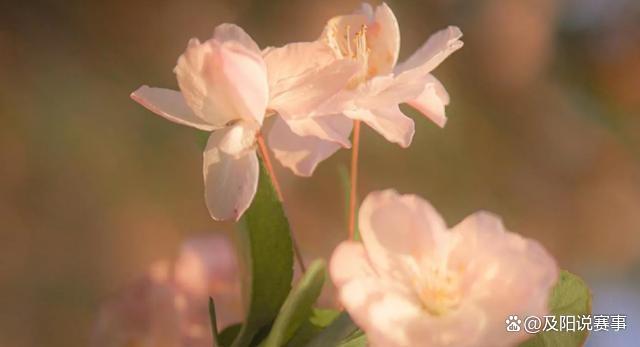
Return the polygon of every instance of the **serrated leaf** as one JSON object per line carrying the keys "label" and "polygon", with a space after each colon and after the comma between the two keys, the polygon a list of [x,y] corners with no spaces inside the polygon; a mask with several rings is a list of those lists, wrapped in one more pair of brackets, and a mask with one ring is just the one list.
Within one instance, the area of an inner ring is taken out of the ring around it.
{"label": "serrated leaf", "polygon": [[312,313],[312,306],[320,295],[326,276],[326,263],[322,260],[316,260],[308,267],[307,271],[289,295],[281,308],[268,336],[263,343],[263,347],[281,347],[287,343],[306,320],[308,320]]}
{"label": "serrated leaf", "polygon": [[[557,283],[553,288],[549,303],[551,314],[556,316],[567,315],[578,316],[591,314],[591,293],[583,280],[567,271],[563,270]],[[566,331],[560,332],[552,331],[540,332],[530,339],[521,344],[520,347],[575,347],[583,345],[588,335],[588,331],[567,332]]]}
{"label": "serrated leaf", "polygon": [[353,322],[347,313],[343,311],[337,318],[306,345],[308,347],[337,347],[352,340],[357,334],[361,334],[361,332],[357,326]]}
{"label": "serrated leaf", "polygon": [[243,292],[247,309],[244,323],[232,346],[237,347],[245,347],[250,345],[256,333],[266,326],[272,323],[278,313],[290,290],[293,273],[293,255],[289,224],[281,204],[271,183],[270,178],[261,161],[260,172],[257,192],[252,203],[238,223],[238,231],[243,264]]}

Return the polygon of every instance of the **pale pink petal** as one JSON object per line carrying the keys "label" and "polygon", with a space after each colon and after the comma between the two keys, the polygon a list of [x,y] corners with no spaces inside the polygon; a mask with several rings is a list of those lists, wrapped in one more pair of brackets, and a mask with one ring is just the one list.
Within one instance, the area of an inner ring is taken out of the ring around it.
{"label": "pale pink petal", "polygon": [[444,127],[447,120],[445,113],[445,107],[449,102],[449,96],[444,87],[436,78],[429,74],[429,81],[421,94],[415,99],[408,101],[408,104],[415,108],[439,126]]}
{"label": "pale pink petal", "polygon": [[324,43],[323,42],[294,43],[278,48],[268,50],[265,54],[265,59],[268,69],[270,93],[270,99],[269,108],[277,111],[280,115],[289,119],[305,117],[311,113],[321,104],[344,88],[357,70],[356,64],[352,61],[347,59],[336,60],[331,50]]}
{"label": "pale pink petal", "polygon": [[243,156],[247,151],[251,151],[255,149],[256,135],[260,129],[256,123],[244,121],[241,120],[226,129],[220,141],[218,146],[221,151],[234,157]]}
{"label": "pale pink petal", "polygon": [[344,241],[336,247],[331,257],[329,270],[332,281],[338,288],[350,280],[361,277],[377,276],[369,261],[365,248],[360,242],[348,241]]}
{"label": "pale pink petal", "polygon": [[207,131],[213,131],[216,127],[194,113],[185,102],[184,98],[180,92],[168,89],[160,88],[153,88],[145,85],[140,87],[130,95],[132,99],[151,111],[173,122],[184,125]]}
{"label": "pale pink petal", "polygon": [[384,76],[377,76],[359,86],[354,103],[357,107],[368,109],[378,109],[391,107],[412,100],[420,95],[429,81],[426,76],[419,76],[409,79],[404,76],[396,77],[392,75],[386,75]]}
{"label": "pale pink petal", "polygon": [[255,41],[240,27],[234,24],[228,23],[224,23],[217,26],[214,30],[213,38],[221,43],[230,42],[236,42],[241,44],[245,48],[253,52],[254,54],[259,55],[261,54],[261,50]]}
{"label": "pale pink petal", "polygon": [[406,73],[410,72],[418,74],[424,74],[429,73],[434,69],[451,54],[463,46],[463,42],[459,40],[462,36],[460,29],[454,26],[449,26],[448,28],[441,30],[434,34],[411,56],[404,62],[398,65],[395,70],[396,74]]}
{"label": "pale pink petal", "polygon": [[396,143],[405,148],[409,146],[412,140],[415,131],[413,120],[402,113],[397,105],[385,108],[372,110],[363,109],[355,110],[349,110],[344,112],[345,115],[353,119],[357,119],[362,121],[372,128],[391,142]]}
{"label": "pale pink petal", "polygon": [[187,103],[196,115],[217,127],[222,127],[232,122],[243,119],[261,124],[265,113],[268,100],[268,88],[266,70],[266,66],[261,56],[236,41],[230,41],[220,42],[214,39],[201,43],[196,39],[191,39],[185,52],[179,59],[175,71],[179,85]]}
{"label": "pale pink petal", "polygon": [[238,220],[251,203],[256,192],[259,172],[258,161],[255,151],[248,151],[241,156],[232,156],[221,151],[218,147],[226,132],[226,129],[212,133],[209,139],[203,155],[205,192],[205,200],[212,218],[216,220]]}
{"label": "pale pink petal", "polygon": [[360,233],[370,259],[376,269],[380,272],[385,272],[398,279],[406,278],[407,266],[409,266],[427,254],[434,256],[441,249],[450,242],[444,221],[431,205],[423,199],[413,195],[400,195],[393,189],[371,193],[364,199],[359,212],[359,223]]}
{"label": "pale pink petal", "polygon": [[[504,317],[515,314],[522,317],[531,315],[542,316],[548,313],[547,303],[551,289],[558,279],[559,271],[556,262],[551,256],[537,241],[531,240],[505,230],[499,217],[487,212],[478,212],[466,218],[459,224],[453,228],[451,232],[461,235],[460,241],[450,256],[450,267],[464,269],[464,284],[468,293],[469,300],[473,301],[477,307],[486,313],[486,321],[489,326],[497,326],[504,325]],[[522,334],[510,334],[501,329],[492,329],[479,340],[485,345],[496,345],[510,342],[514,344],[526,337]]]}
{"label": "pale pink petal", "polygon": [[283,166],[288,168],[293,171],[296,175],[307,177],[312,175],[318,164],[329,157],[341,148],[338,143],[322,140],[314,136],[309,136],[301,137],[292,132],[285,122],[278,117],[274,122],[268,138],[269,146],[273,152],[275,157]]}
{"label": "pale pink petal", "polygon": [[332,51],[327,45],[320,41],[312,42],[300,42],[292,43],[279,47],[267,47],[262,53],[267,66],[268,77],[271,95],[282,93],[283,86],[287,86],[287,82],[290,78],[303,75],[309,72],[330,64],[336,60],[335,56]]}
{"label": "pale pink petal", "polygon": [[349,139],[354,121],[340,114],[330,115],[288,120],[284,119],[291,131],[301,137],[314,136],[320,139],[337,143],[346,148],[350,148],[351,144]]}
{"label": "pale pink petal", "polygon": [[[440,316],[429,315],[425,314],[418,318],[411,321],[404,322],[402,329],[405,330],[409,341],[413,341],[413,345],[418,342],[430,347],[448,347],[505,346],[511,346],[511,344],[498,343],[496,344],[484,344],[480,342],[483,335],[487,328],[486,321],[486,313],[482,310],[472,305],[463,305],[457,309]],[[498,330],[504,330],[504,326],[498,326]]]}
{"label": "pale pink petal", "polygon": [[414,346],[409,339],[406,327],[425,314],[418,300],[402,287],[375,277],[358,277],[349,281],[338,287],[339,301],[349,313],[354,322],[366,332],[368,340],[375,346],[395,347]]}
{"label": "pale pink petal", "polygon": [[400,32],[398,23],[394,14],[387,4],[384,3],[375,9],[375,17],[368,27],[367,32],[367,44],[370,48],[368,76],[388,74],[392,72],[396,64],[398,58],[400,46]]}

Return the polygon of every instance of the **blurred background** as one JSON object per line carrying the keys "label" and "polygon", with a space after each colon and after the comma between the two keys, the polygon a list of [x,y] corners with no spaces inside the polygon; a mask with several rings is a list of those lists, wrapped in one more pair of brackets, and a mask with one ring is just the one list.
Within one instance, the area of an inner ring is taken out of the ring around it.
{"label": "blurred background", "polygon": [[[0,346],[87,347],[98,308],[105,298],[146,271],[154,261],[174,257],[182,240],[200,232],[232,233],[232,225],[212,222],[203,203],[201,151],[197,131],[168,122],[129,100],[129,93],[142,84],[177,88],[172,70],[189,37],[208,38],[216,24],[233,21],[247,30],[262,47],[316,39],[330,16],[349,13],[359,6],[359,1],[158,0],[4,2],[0,7],[0,269]],[[394,187],[402,192],[416,192],[433,202],[451,226],[477,209],[487,209],[502,215],[508,228],[541,241],[564,267],[584,277],[595,292],[595,312],[628,314],[628,330],[620,333],[593,334],[588,346],[633,346],[640,333],[640,273],[640,3],[636,0],[454,0],[410,1],[389,0],[402,32],[401,61],[414,51],[432,32],[451,24],[462,28],[465,45],[434,72],[452,94],[445,130],[416,115],[416,135],[411,148],[403,150],[364,127],[361,157],[361,197],[370,190]],[[340,177],[350,158],[344,150],[320,165],[312,179],[301,179],[278,167],[291,222],[307,258],[327,257],[335,245],[346,236],[344,193]]]}

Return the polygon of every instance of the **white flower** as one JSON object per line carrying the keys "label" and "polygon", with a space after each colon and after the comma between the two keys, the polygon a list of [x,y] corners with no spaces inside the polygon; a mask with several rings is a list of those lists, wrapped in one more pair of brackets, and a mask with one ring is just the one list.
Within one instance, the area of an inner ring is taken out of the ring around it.
{"label": "white flower", "polygon": [[[316,42],[291,44],[283,47],[267,49],[263,55],[258,46],[241,28],[231,24],[223,24],[216,27],[212,38],[202,43],[195,39],[191,39],[186,50],[179,59],[175,71],[180,91],[143,86],[131,94],[132,98],[150,110],[174,122],[207,131],[212,131],[203,154],[206,203],[212,217],[217,220],[239,219],[250,204],[256,192],[259,170],[256,152],[256,137],[260,131],[265,117],[276,112],[280,114],[301,113],[307,114],[319,104],[342,89],[354,72],[356,66],[352,62],[336,60],[325,45]],[[283,137],[279,151],[284,152],[278,159],[293,166],[300,166],[299,174],[311,174],[319,157],[303,158],[305,163],[300,163],[300,156],[294,160],[286,160],[287,152],[299,148],[289,149],[290,141]],[[319,142],[306,150],[310,153],[320,152],[335,145]],[[320,59],[323,48],[328,59]],[[309,124],[320,123],[310,119]]]}
{"label": "white flower", "polygon": [[505,320],[510,314],[525,317],[531,315],[541,316],[548,313],[547,304],[551,289],[558,277],[558,269],[554,260],[540,244],[505,230],[499,217],[486,212],[478,212],[468,217],[449,231],[442,218],[428,202],[414,195],[400,195],[393,190],[370,193],[360,208],[359,223],[363,243],[347,241],[338,246],[331,259],[330,268],[331,277],[339,292],[339,300],[354,320],[366,333],[371,345],[388,347],[403,346],[510,346],[527,338],[525,333],[506,332]]}
{"label": "white flower", "polygon": [[441,127],[445,125],[446,119],[444,107],[449,103],[449,97],[443,86],[431,73],[444,59],[463,45],[459,38],[463,35],[457,27],[451,26],[434,34],[412,55],[403,63],[396,65],[400,46],[400,33],[397,20],[390,8],[384,3],[374,10],[370,5],[365,3],[360,10],[351,15],[337,16],[328,21],[321,38],[325,42],[332,48],[336,57],[355,60],[358,64],[359,70],[345,90],[315,111],[315,115],[342,114],[349,118],[363,121],[390,141],[405,147],[410,145],[414,132],[414,122],[400,111],[399,103],[407,103],[417,109]]}

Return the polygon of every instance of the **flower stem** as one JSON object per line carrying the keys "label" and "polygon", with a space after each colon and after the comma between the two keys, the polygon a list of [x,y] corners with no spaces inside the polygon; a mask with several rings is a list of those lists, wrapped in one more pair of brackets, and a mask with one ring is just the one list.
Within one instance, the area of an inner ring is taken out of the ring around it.
{"label": "flower stem", "polygon": [[[272,182],[273,186],[280,201],[284,206],[284,201],[282,192],[281,187],[275,173],[266,144],[265,143],[263,135],[259,132],[256,137],[258,145],[259,151]],[[306,272],[306,269],[300,248],[294,234],[292,229],[291,234],[292,243],[296,259],[298,263],[303,274]]]}
{"label": "flower stem", "polygon": [[360,131],[360,120],[354,120],[353,127],[352,152],[351,162],[350,179],[349,209],[349,219],[348,223],[349,239],[352,242],[355,238],[356,211],[357,193],[358,169],[359,153]]}

